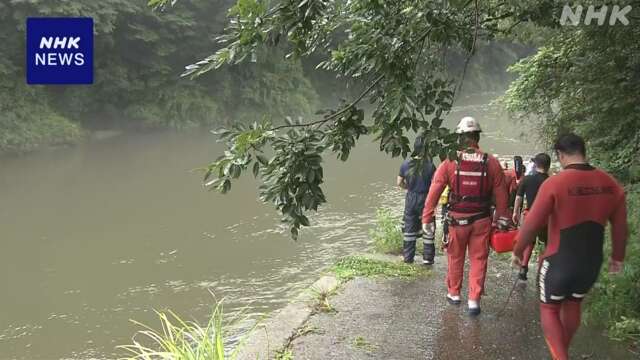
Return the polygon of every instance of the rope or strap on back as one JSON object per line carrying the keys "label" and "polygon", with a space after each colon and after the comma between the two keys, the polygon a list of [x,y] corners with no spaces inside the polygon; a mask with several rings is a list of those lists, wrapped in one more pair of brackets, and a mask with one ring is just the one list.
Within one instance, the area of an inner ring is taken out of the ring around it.
{"label": "rope or strap on back", "polygon": [[481,198],[484,194],[483,195],[484,189],[484,179],[486,172],[487,168],[487,164],[488,154],[484,152],[482,160],[482,166],[480,184],[479,195]]}

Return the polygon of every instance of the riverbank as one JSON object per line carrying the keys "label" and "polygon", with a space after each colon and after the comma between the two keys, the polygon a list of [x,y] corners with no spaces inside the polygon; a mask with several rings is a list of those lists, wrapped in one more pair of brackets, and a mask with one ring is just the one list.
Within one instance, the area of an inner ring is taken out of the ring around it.
{"label": "riverbank", "polygon": [[[444,297],[446,287],[443,280],[447,260],[440,255],[431,271],[400,277],[382,275],[349,277],[337,286],[334,295],[322,299],[329,311],[304,310],[310,314],[297,327],[288,330],[285,337],[269,336],[268,348],[258,349],[253,338],[266,336],[257,330],[244,344],[251,344],[251,352],[241,354],[240,359],[277,359],[529,359],[543,359],[548,357],[548,352],[540,330],[533,280],[516,288],[511,300],[502,311],[513,283],[513,272],[507,263],[494,258],[488,272],[486,292],[482,303],[483,313],[476,319],[467,317],[464,306],[448,306]],[[627,350],[624,345],[609,340],[600,329],[583,326],[577,335],[572,348],[572,357],[586,359],[633,359],[635,355]],[[402,265],[398,256],[376,256],[374,261],[381,261],[392,267],[422,268],[418,265]],[[291,319],[292,315],[283,310],[265,322],[264,329],[275,328],[284,318]],[[329,276],[340,278],[334,267]]]}

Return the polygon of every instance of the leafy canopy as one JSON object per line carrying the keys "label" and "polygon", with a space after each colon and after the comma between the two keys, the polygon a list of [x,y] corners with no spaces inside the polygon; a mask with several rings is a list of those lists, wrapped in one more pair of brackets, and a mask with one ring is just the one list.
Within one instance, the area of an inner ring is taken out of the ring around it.
{"label": "leafy canopy", "polygon": [[[640,91],[640,25],[639,18],[640,2],[636,1],[628,15],[629,25],[599,26],[595,24],[563,27],[557,29],[536,54],[519,62],[510,69],[520,76],[510,87],[505,97],[506,107],[520,120],[537,123],[543,141],[549,143],[560,133],[575,132],[588,139],[588,149],[591,160],[613,172],[622,180],[633,181],[640,180],[640,116],[638,98]],[[603,5],[611,6],[617,2],[591,1],[598,8]],[[618,2],[623,6],[628,3]]]}
{"label": "leafy canopy", "polygon": [[[458,148],[455,135],[442,126],[443,117],[451,108],[471,55],[476,51],[478,41],[502,38],[534,41],[543,44],[558,33],[579,34],[582,28],[558,29],[563,4],[552,0],[533,1],[423,0],[368,0],[334,1],[323,0],[279,1],[238,0],[228,13],[229,24],[218,40],[224,46],[214,53],[187,67],[183,76],[195,77],[222,66],[256,59],[264,46],[284,48],[289,58],[323,55],[316,67],[332,72],[348,84],[357,83],[364,89],[362,93],[334,108],[318,112],[319,119],[287,119],[284,124],[256,123],[247,127],[239,125],[221,132],[229,149],[207,168],[204,181],[213,189],[225,192],[231,188],[231,182],[249,168],[262,180],[261,193],[263,200],[273,202],[296,238],[300,226],[308,225],[307,210],[316,210],[326,199],[321,187],[323,181],[322,160],[328,153],[346,161],[361,135],[372,134],[379,142],[381,150],[393,156],[407,157],[411,152],[407,133],[413,132],[423,137],[426,145],[421,154],[410,154],[423,159],[454,157]],[[550,97],[542,100],[533,89],[547,86],[545,82],[529,82],[530,86],[519,84],[520,104],[555,101]],[[445,60],[448,50],[467,53],[465,67],[457,77],[450,77]],[[548,113],[517,105],[517,101],[510,107],[514,112],[527,111],[541,117],[544,124],[554,121]],[[370,103],[372,123],[366,125],[362,102],[365,98]],[[557,86],[547,89],[569,96],[558,81]],[[170,1],[152,0],[151,5],[162,8]],[[539,70],[535,69],[529,73],[535,77]],[[604,104],[593,104],[600,109]]]}

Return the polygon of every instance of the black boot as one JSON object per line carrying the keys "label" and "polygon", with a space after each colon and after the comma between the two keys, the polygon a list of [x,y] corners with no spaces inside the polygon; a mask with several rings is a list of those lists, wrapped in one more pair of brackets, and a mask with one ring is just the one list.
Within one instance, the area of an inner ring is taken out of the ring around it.
{"label": "black boot", "polygon": [[527,280],[528,267],[524,267],[523,265],[520,270],[518,276],[519,280],[522,281],[526,282]]}
{"label": "black boot", "polygon": [[414,262],[414,260],[416,249],[416,241],[407,241],[405,240],[403,244],[403,254],[404,262],[410,264]]}
{"label": "black boot", "polygon": [[435,252],[435,246],[432,242],[428,244],[424,244],[423,253],[423,264],[426,265],[432,265],[434,264]]}

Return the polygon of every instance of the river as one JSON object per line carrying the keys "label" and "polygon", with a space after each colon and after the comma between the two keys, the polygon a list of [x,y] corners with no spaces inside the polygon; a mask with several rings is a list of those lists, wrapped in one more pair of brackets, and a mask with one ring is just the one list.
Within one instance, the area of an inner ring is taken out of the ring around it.
{"label": "river", "polygon": [[[0,234],[1,240],[0,359],[66,359],[115,358],[124,354],[115,346],[129,343],[137,327],[129,321],[134,319],[155,327],[158,323],[153,310],[171,309],[186,318],[205,322],[215,301],[210,293],[225,300],[225,311],[232,314],[244,308],[245,315],[255,318],[281,307],[295,294],[315,280],[336,257],[369,248],[368,231],[373,227],[375,210],[384,206],[399,209],[402,205],[402,193],[393,187],[400,162],[378,151],[378,145],[369,138],[363,138],[347,164],[328,156],[325,165],[325,189],[329,203],[311,218],[313,227],[303,230],[297,243],[291,240],[273,208],[257,200],[256,181],[248,174],[234,184],[231,193],[223,195],[205,191],[201,185],[201,173],[192,171],[218,156],[223,148],[209,132],[202,130],[185,132],[157,132],[124,135],[88,142],[80,146],[0,159]],[[534,153],[536,144],[519,140],[520,126],[510,125],[504,117],[491,111],[483,99],[469,99],[452,111],[448,124],[467,114],[477,116],[485,128],[485,136],[481,142],[484,149],[499,154]]]}

